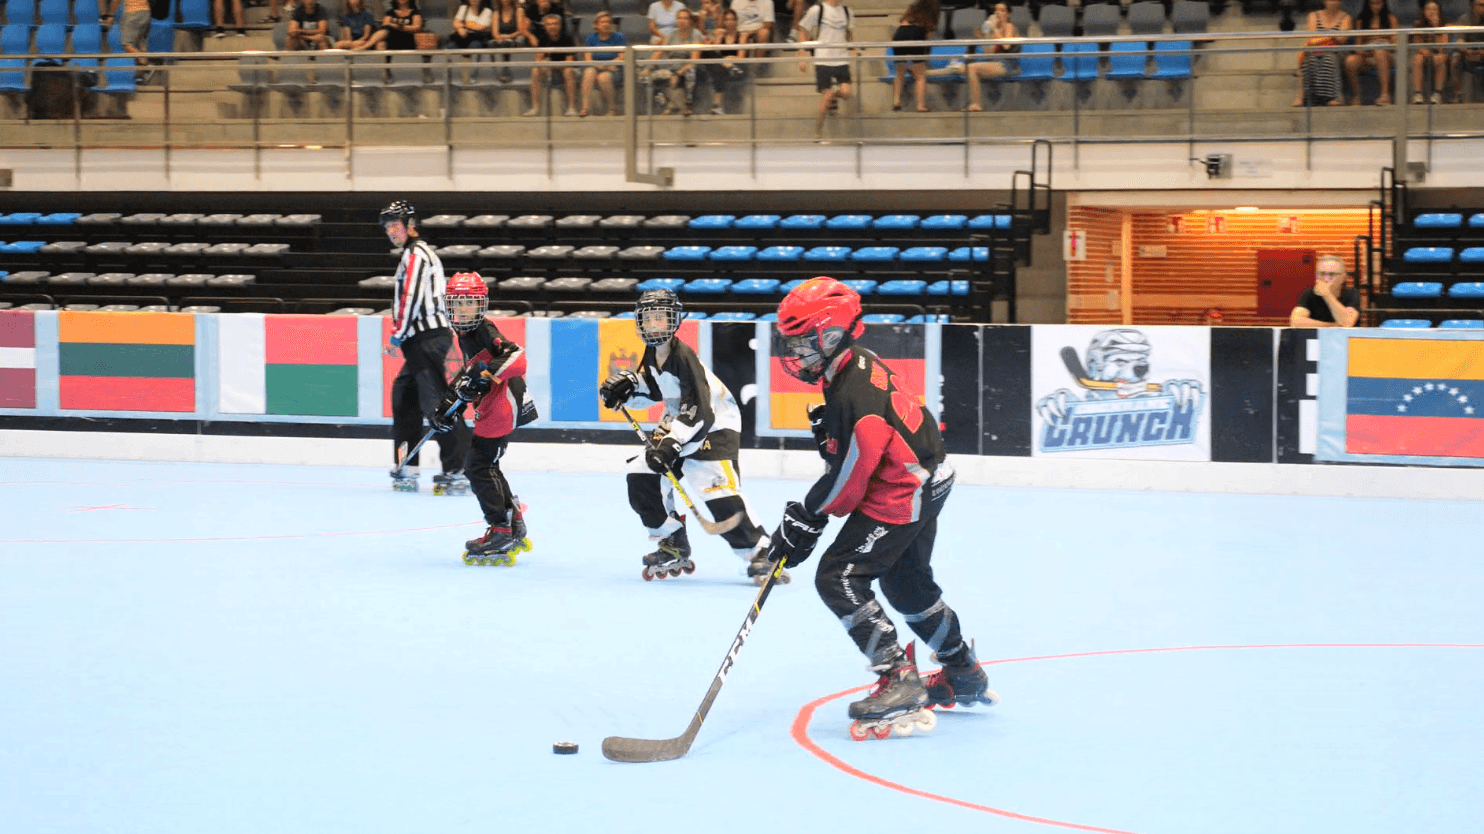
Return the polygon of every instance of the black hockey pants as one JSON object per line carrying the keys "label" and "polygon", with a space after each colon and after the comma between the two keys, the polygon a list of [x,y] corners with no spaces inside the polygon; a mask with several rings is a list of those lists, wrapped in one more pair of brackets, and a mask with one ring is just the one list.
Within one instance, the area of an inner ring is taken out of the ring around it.
{"label": "black hockey pants", "polygon": [[491,526],[506,526],[514,516],[509,512],[515,505],[515,498],[499,464],[508,446],[508,437],[492,438],[476,436],[472,436],[468,453],[465,460],[465,472],[470,482],[471,488],[478,500],[485,520]]}
{"label": "black hockey pants", "polygon": [[859,512],[852,513],[820,560],[816,574],[816,588],[827,607],[838,616],[855,644],[874,666],[889,664],[900,650],[896,629],[872,591],[872,583],[878,580],[885,599],[902,614],[914,632],[939,655],[957,654],[963,645],[958,617],[942,598],[942,592],[934,580],[931,563],[938,516],[952,488],[953,478],[929,485],[919,521],[902,525],[885,524]]}
{"label": "black hockey pants", "polygon": [[[424,424],[425,417],[433,413],[448,388],[444,367],[445,358],[452,345],[452,333],[443,329],[421,332],[400,346],[405,363],[392,383],[391,398],[393,422],[394,463],[397,448],[404,442],[409,450],[419,442],[426,431]],[[470,430],[460,419],[451,432],[437,437],[442,472],[459,472],[469,442]],[[418,465],[418,460],[411,460],[406,465],[413,467]]]}

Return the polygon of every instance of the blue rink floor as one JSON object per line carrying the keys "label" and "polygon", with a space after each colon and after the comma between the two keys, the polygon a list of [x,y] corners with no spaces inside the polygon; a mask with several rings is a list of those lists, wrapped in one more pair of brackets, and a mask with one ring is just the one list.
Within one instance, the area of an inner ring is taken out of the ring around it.
{"label": "blue rink floor", "polygon": [[[464,567],[461,542],[481,530],[474,498],[392,493],[381,469],[0,459],[0,832],[316,832],[625,832],[1102,831],[1174,834],[1477,832],[1484,817],[1484,568],[1481,503],[958,487],[943,517],[934,567],[1004,702],[996,708],[943,712],[931,734],[850,742],[844,706],[872,676],[811,585],[813,562],[772,595],[689,756],[669,764],[614,764],[600,756],[605,735],[671,738],[685,729],[756,592],[725,545],[691,525],[699,569],[692,577],[644,583],[639,561],[649,544],[626,504],[618,446],[611,475],[513,474],[536,546],[513,568]],[[752,480],[747,492],[769,526],[804,482]],[[550,752],[563,739],[582,745],[575,757]]]}

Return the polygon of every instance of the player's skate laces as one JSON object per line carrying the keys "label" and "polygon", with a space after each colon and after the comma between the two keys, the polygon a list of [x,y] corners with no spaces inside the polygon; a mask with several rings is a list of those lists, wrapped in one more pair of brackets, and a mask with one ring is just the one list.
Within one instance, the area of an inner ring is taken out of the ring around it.
{"label": "player's skate laces", "polygon": [[964,647],[964,656],[956,662],[944,663],[943,667],[921,679],[928,694],[928,702],[931,707],[951,708],[959,704],[967,705],[977,703],[992,706],[999,702],[997,694],[988,688],[988,677],[978,663],[973,647],[970,643]]}

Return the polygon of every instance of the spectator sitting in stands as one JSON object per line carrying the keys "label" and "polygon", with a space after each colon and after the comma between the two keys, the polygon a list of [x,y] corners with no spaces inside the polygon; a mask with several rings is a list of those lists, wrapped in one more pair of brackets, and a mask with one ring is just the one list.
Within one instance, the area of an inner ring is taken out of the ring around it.
{"label": "spectator sitting in stands", "polygon": [[529,21],[522,6],[514,0],[498,0],[494,15],[494,24],[495,28],[491,42],[492,47],[511,49],[532,47],[535,43],[535,37],[531,34]]}
{"label": "spectator sitting in stands", "polygon": [[[121,44],[125,51],[134,54],[147,53],[147,44],[151,23],[151,13],[149,0],[114,0],[111,17],[119,27]],[[147,65],[147,61],[136,58],[136,64],[143,66]],[[123,16],[119,17],[119,6],[123,5]]]}
{"label": "spectator sitting in stands", "polygon": [[[545,100],[545,87],[549,73],[561,71],[567,98],[566,116],[576,116],[577,86],[578,80],[576,68],[572,66],[579,55],[574,52],[539,53],[534,57],[538,64],[531,72],[531,108],[525,112],[525,116],[539,116],[542,111],[542,104]],[[578,46],[572,34],[564,28],[564,19],[558,12],[548,12],[542,20],[542,27],[536,31],[537,48],[546,49]],[[560,64],[564,67],[559,70],[546,68],[545,64]]]}
{"label": "spectator sitting in stands", "polygon": [[[1465,85],[1470,83],[1470,78],[1484,67],[1484,34],[1464,34],[1457,40],[1467,46],[1455,53],[1454,77],[1456,81],[1456,98],[1459,103],[1465,102]],[[1470,11],[1459,23],[1472,27],[1484,27],[1484,0],[1473,0]]]}
{"label": "spectator sitting in stands", "polygon": [[651,65],[649,77],[655,89],[656,103],[664,103],[664,115],[674,114],[678,110],[670,94],[678,88],[684,95],[684,105],[680,112],[686,116],[692,115],[696,82],[696,61],[700,60],[701,53],[697,46],[704,42],[700,32],[694,28],[692,13],[681,6],[676,16],[676,26],[666,40],[666,44],[681,48],[667,50],[655,56],[664,60]]}
{"label": "spectator sitting in stands", "polygon": [[[1353,104],[1360,104],[1359,75],[1363,70],[1375,68],[1381,88],[1380,94],[1375,101],[1376,106],[1390,104],[1392,57],[1391,50],[1383,48],[1353,52],[1345,58],[1345,71],[1354,95]],[[1367,0],[1358,17],[1355,28],[1362,31],[1388,30],[1400,28],[1397,18],[1390,10],[1388,0]],[[1373,45],[1382,46],[1394,43],[1394,37],[1385,35],[1360,35],[1357,39],[1358,45]]]}
{"label": "spectator sitting in stands", "polygon": [[721,0],[701,0],[700,7],[695,14],[695,27],[710,43],[721,23],[722,5]]}
{"label": "spectator sitting in stands", "polygon": [[[219,39],[225,37],[225,0],[213,0],[213,19],[215,26],[214,37]],[[231,0],[231,8],[236,30],[236,36],[246,38],[246,33],[244,22],[242,0]]]}
{"label": "spectator sitting in stands", "polygon": [[393,0],[393,4],[382,18],[382,25],[371,37],[367,48],[398,50],[416,50],[415,33],[423,30],[423,17],[414,0]]}
{"label": "spectator sitting in stands", "polygon": [[[848,7],[844,6],[842,0],[820,0],[796,23],[799,41],[816,40],[822,44],[831,44],[814,49],[816,90],[821,94],[814,133],[814,139],[821,139],[823,123],[828,114],[834,111],[839,100],[848,99],[851,94],[851,77],[849,64],[850,50],[846,45],[853,40],[852,16]],[[801,60],[799,69],[804,70],[807,64]]]}
{"label": "spectator sitting in stands", "polygon": [[288,50],[325,49],[330,45],[327,16],[324,9],[318,5],[318,0],[303,0],[292,12],[287,33],[287,46]]}
{"label": "spectator sitting in stands", "polygon": [[459,6],[452,22],[453,32],[449,38],[449,47],[459,49],[486,48],[490,43],[493,14],[493,9],[486,0],[468,0]]}
{"label": "spectator sitting in stands", "polygon": [[[1418,48],[1414,51],[1412,65],[1414,91],[1412,98],[1412,104],[1424,104],[1423,89],[1427,65],[1431,64],[1433,81],[1431,99],[1431,104],[1441,104],[1443,100],[1442,91],[1447,86],[1449,52],[1441,48],[1435,49]],[[1418,20],[1413,24],[1413,28],[1441,28],[1447,25],[1442,18],[1440,4],[1435,0],[1427,0],[1421,7]],[[1429,44],[1441,47],[1452,40],[1445,32],[1431,35],[1423,34],[1411,35],[1410,42],[1417,45]]]}
{"label": "spectator sitting in stands", "polygon": [[[766,44],[772,41],[775,16],[773,0],[733,0],[729,8],[737,14],[737,27],[743,43]],[[750,50],[745,57],[766,57],[769,53],[764,50]]]}
{"label": "spectator sitting in stands", "polygon": [[650,43],[654,45],[666,44],[670,35],[675,31],[677,15],[680,10],[686,9],[685,4],[676,0],[655,0],[648,7],[647,16],[650,35]]}
{"label": "spectator sitting in stands", "polygon": [[561,19],[562,29],[572,33],[575,38],[576,26],[572,19],[572,13],[565,0],[527,0],[524,5],[524,11],[533,37],[539,42],[542,29],[546,15],[556,13]]}
{"label": "spectator sitting in stands", "polygon": [[725,115],[724,102],[725,94],[733,85],[746,77],[746,68],[734,61],[743,56],[744,51],[737,46],[745,42],[737,27],[738,19],[735,11],[729,8],[721,13],[719,27],[710,40],[714,46],[731,48],[715,48],[707,51],[706,58],[721,59],[720,63],[701,65],[701,71],[709,77],[713,100],[711,110],[713,115]]}
{"label": "spectator sitting in stands", "polygon": [[333,45],[336,49],[363,50],[372,48],[372,38],[377,30],[374,17],[370,11],[366,9],[365,0],[346,0],[346,11],[339,21],[342,38]]}
{"label": "spectator sitting in stands", "polygon": [[[1343,104],[1340,67],[1340,55],[1338,51],[1300,53],[1299,63],[1302,86],[1299,97],[1293,102],[1294,107],[1320,105],[1338,106]],[[1339,46],[1345,39],[1329,34],[1353,29],[1354,22],[1350,15],[1341,9],[1341,0],[1323,0],[1323,8],[1309,13],[1307,20],[1307,31],[1321,33],[1306,40],[1305,46]]]}
{"label": "spectator sitting in stands", "polygon": [[600,88],[608,104],[608,115],[617,115],[616,87],[621,85],[623,80],[622,53],[619,48],[627,46],[628,42],[622,33],[615,31],[611,13],[599,11],[593,19],[594,31],[586,37],[585,44],[590,49],[583,54],[586,62],[602,62],[597,66],[589,66],[584,71],[582,81],[582,106],[578,116],[588,116],[591,109],[591,95],[595,84]]}
{"label": "spectator sitting in stands", "polygon": [[[1011,19],[1009,8],[1005,2],[995,3],[992,14],[983,21],[978,32],[981,39],[999,41],[986,47],[976,47],[990,54],[1004,54],[1016,51],[1018,47],[1013,41],[1021,36]],[[981,79],[997,80],[1009,73],[1004,62],[997,60],[982,60],[968,62],[965,68],[968,83],[968,103],[966,110],[973,112],[981,112]]]}
{"label": "spectator sitting in stands", "polygon": [[[913,75],[917,112],[929,112],[926,102],[926,75],[928,64],[926,57],[930,52],[930,46],[896,46],[894,52],[897,57],[911,56],[913,60],[896,60],[893,81],[893,111],[900,111],[905,72]],[[891,39],[895,41],[925,41],[930,39],[935,31],[939,15],[939,5],[937,0],[913,0],[900,19]]]}
{"label": "spectator sitting in stands", "polygon": [[1353,327],[1359,317],[1358,307],[1359,303],[1358,294],[1354,288],[1345,288],[1346,271],[1344,261],[1336,255],[1322,255],[1316,262],[1315,285],[1304,290],[1290,316],[1290,327]]}

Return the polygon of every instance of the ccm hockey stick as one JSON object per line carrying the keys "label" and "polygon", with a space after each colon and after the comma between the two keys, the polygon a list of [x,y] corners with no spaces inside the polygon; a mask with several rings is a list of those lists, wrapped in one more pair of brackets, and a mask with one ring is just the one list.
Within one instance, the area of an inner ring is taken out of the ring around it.
{"label": "ccm hockey stick", "polygon": [[[1075,348],[1068,346],[1061,349],[1061,356],[1069,372],[1081,387],[1093,390],[1116,390],[1119,386],[1119,382],[1096,380],[1089,378],[1078,356]],[[1153,392],[1162,391],[1162,384],[1152,383],[1146,383],[1146,390]]]}
{"label": "ccm hockey stick", "polygon": [[[665,474],[676,491],[707,533],[717,535],[727,532],[735,528],[744,518],[744,513],[740,511],[721,521],[708,521],[699,511],[673,473],[666,470]],[[647,449],[649,445],[649,441],[639,424],[624,405],[620,405],[619,410],[628,420],[641,441]]]}
{"label": "ccm hockey stick", "polygon": [[783,568],[783,559],[773,562],[771,570],[760,589],[706,694],[685,732],[679,737],[661,740],[649,740],[613,736],[605,739],[602,746],[603,756],[612,761],[633,763],[667,761],[681,758],[688,752],[742,647],[750,633],[763,605]]}

